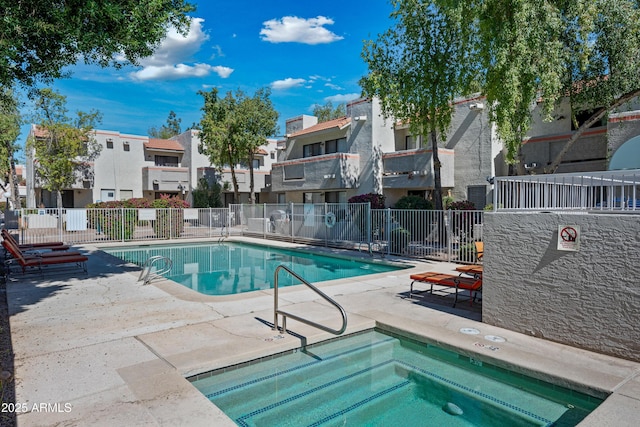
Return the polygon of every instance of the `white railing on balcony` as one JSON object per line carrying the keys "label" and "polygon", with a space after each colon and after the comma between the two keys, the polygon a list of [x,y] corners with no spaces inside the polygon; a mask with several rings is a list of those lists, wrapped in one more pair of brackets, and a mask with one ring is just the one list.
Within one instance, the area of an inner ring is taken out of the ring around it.
{"label": "white railing on balcony", "polygon": [[538,175],[499,177],[494,177],[494,198],[493,203],[495,211],[510,210],[601,211],[631,212],[640,213],[640,170],[621,170],[613,171]]}

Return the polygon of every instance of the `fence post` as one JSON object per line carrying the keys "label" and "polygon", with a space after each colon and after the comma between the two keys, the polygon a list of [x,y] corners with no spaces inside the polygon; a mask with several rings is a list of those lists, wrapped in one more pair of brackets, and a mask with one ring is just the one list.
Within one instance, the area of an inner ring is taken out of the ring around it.
{"label": "fence post", "polygon": [[447,262],[453,262],[453,232],[452,228],[453,224],[452,220],[452,216],[453,210],[444,210],[443,213],[445,222],[444,220],[447,242],[448,251]]}
{"label": "fence post", "polygon": [[63,208],[59,206],[58,211],[58,219],[59,217],[58,226],[59,236],[58,241],[64,241],[63,235],[64,233],[64,225]]}
{"label": "fence post", "polygon": [[294,210],[294,203],[292,202],[290,202],[290,222],[289,220],[290,226],[290,231],[291,241],[293,244],[294,240],[294,214],[293,216]]}
{"label": "fence post", "polygon": [[266,203],[263,203],[262,208],[263,208],[262,219],[263,237],[266,241],[267,235],[267,225],[268,223],[270,228],[270,223],[267,222],[267,218]]}
{"label": "fence post", "polygon": [[391,255],[391,209],[387,208],[385,212],[385,231],[387,247],[387,255]]}
{"label": "fence post", "polygon": [[[323,206],[324,210],[324,216],[322,217],[323,219],[320,226],[321,228],[323,223],[326,223],[326,216],[328,213],[328,206],[326,202],[325,202]],[[328,233],[329,229],[326,225],[324,228],[325,240],[325,247],[328,247]]]}
{"label": "fence post", "polygon": [[370,201],[366,203],[365,208],[365,215],[367,219],[367,223],[365,229],[366,234],[367,232],[366,240],[367,244],[367,248],[372,256],[372,251],[371,253],[372,247],[372,222],[371,218],[372,214],[371,203]]}

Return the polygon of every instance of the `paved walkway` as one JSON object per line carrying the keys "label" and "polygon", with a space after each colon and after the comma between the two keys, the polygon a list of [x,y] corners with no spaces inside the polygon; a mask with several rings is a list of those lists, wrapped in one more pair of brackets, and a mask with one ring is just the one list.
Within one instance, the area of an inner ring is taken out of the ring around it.
{"label": "paved walkway", "polygon": [[[184,378],[200,373],[301,346],[301,337],[309,344],[332,336],[290,319],[287,326],[296,335],[278,334],[267,325],[274,320],[272,290],[224,297],[203,296],[173,282],[160,281],[144,286],[137,282],[138,270],[94,248],[83,247],[91,253],[88,276],[70,273],[50,278],[19,278],[7,284],[13,348],[15,356],[16,403],[26,411],[17,415],[18,426],[76,425],[81,426],[215,426],[235,425]],[[506,366],[517,366],[538,371],[542,377],[555,378],[572,387],[612,395],[581,424],[585,426],[635,426],[640,416],[640,364],[576,349],[479,323],[480,311],[470,311],[467,306],[453,311],[448,298],[442,305],[406,299],[411,272],[431,270],[451,272],[455,265],[446,263],[413,263],[413,269],[340,280],[319,286],[342,305],[348,314],[350,332],[381,326],[390,329],[398,328],[416,336],[477,354],[477,358]],[[305,315],[339,329],[336,312],[309,290],[294,287],[280,289],[281,306],[286,305],[288,311]],[[461,333],[460,328],[477,328],[483,335],[496,335],[506,338],[497,351],[477,346],[480,337]]]}

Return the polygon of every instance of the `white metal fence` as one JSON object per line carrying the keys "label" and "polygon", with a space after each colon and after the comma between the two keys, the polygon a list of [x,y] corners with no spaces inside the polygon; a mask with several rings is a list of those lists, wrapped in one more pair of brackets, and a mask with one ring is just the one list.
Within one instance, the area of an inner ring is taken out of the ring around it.
{"label": "white metal fence", "polygon": [[376,255],[394,255],[462,262],[476,262],[474,241],[482,241],[483,211],[454,211],[371,209],[369,204],[289,204],[232,205],[228,208],[158,209],[101,208],[81,209],[25,209],[7,213],[5,226],[20,239],[21,243],[34,243],[50,241],[62,241],[71,244],[200,238],[216,240],[231,235],[241,235],[351,249]]}
{"label": "white metal fence", "polygon": [[494,210],[557,210],[626,211],[640,213],[640,170],[621,170],[614,171],[520,176],[500,177],[494,177]]}

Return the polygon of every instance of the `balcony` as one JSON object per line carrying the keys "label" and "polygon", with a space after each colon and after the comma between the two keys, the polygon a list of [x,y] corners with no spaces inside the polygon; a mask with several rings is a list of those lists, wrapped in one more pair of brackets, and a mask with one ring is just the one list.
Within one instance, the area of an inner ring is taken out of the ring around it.
{"label": "balcony", "polygon": [[326,189],[342,189],[357,188],[360,172],[360,155],[353,153],[333,153],[328,154],[279,162],[273,165],[271,174],[272,182],[272,191],[276,192],[295,191],[306,191]]}
{"label": "balcony", "polygon": [[179,191],[178,187],[181,183],[184,185],[190,182],[189,168],[179,167],[164,167],[157,166],[153,167],[142,167],[142,183],[143,191],[158,191],[175,192]]}
{"label": "balcony", "polygon": [[[414,149],[392,152],[383,154],[383,187],[391,189],[395,188],[404,189],[421,189],[434,187],[433,164],[432,150],[422,149]],[[446,149],[438,149],[441,166],[441,177],[442,187],[454,187],[454,150]]]}

